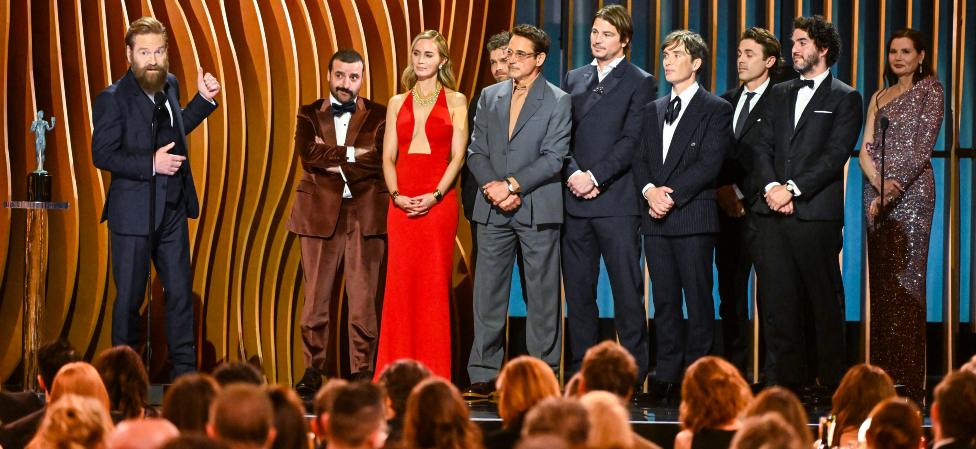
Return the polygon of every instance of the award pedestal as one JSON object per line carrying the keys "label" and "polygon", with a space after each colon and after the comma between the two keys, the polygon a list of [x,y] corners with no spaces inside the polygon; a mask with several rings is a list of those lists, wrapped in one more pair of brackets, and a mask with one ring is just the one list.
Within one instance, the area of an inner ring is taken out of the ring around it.
{"label": "award pedestal", "polygon": [[60,210],[67,209],[68,205],[64,202],[51,202],[51,176],[45,172],[36,172],[28,174],[28,201],[5,201],[3,207],[13,209],[23,209],[27,211],[26,230],[26,261],[23,318],[23,342],[24,374],[23,387],[25,391],[37,391],[36,375],[38,371],[37,360],[37,351],[41,343],[40,326],[46,295],[46,283],[48,260],[48,220],[47,211],[53,209]]}

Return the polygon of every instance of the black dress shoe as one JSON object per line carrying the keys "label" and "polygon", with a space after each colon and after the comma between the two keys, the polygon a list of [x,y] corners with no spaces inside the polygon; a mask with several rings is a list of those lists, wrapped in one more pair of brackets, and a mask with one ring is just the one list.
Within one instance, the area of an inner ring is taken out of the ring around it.
{"label": "black dress shoe", "polygon": [[477,382],[470,385],[462,394],[463,400],[470,402],[491,401],[495,401],[495,384],[494,380],[484,382]]}
{"label": "black dress shoe", "polygon": [[311,367],[306,369],[304,374],[300,381],[295,386],[296,393],[303,399],[308,400],[312,399],[320,388],[322,384],[322,372],[315,368]]}
{"label": "black dress shoe", "polygon": [[681,385],[677,383],[655,381],[651,386],[648,394],[653,405],[670,407],[680,405],[680,393]]}

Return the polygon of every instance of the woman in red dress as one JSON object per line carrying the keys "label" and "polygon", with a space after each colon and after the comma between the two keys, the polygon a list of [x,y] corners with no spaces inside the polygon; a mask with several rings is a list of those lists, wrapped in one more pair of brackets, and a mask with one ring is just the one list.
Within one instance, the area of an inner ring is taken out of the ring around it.
{"label": "woman in red dress", "polygon": [[414,38],[408,65],[400,79],[407,91],[389,100],[383,149],[383,172],[391,197],[388,215],[388,262],[378,350],[377,374],[389,363],[402,358],[415,359],[427,365],[435,375],[451,379],[450,290],[455,237],[458,221],[458,204],[453,185],[463,163],[467,140],[467,104],[464,95],[455,91],[456,85],[445,38],[438,31],[428,30]]}

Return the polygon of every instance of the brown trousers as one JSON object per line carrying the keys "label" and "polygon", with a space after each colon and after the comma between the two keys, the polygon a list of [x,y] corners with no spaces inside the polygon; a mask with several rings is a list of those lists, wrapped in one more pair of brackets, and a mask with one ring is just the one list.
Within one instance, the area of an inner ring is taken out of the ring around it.
{"label": "brown trousers", "polygon": [[373,370],[378,336],[378,290],[385,258],[386,244],[385,236],[363,237],[355,210],[348,201],[343,201],[334,234],[331,238],[300,236],[305,298],[301,319],[301,327],[305,365],[324,371],[329,344],[330,301],[341,280],[340,273],[344,275],[348,314],[349,369],[351,374]]}

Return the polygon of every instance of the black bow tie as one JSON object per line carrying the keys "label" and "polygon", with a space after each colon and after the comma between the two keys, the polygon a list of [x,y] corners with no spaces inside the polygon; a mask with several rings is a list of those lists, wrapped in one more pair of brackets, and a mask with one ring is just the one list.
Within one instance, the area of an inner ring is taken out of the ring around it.
{"label": "black bow tie", "polygon": [[665,118],[666,122],[670,124],[674,123],[677,119],[679,115],[681,108],[681,97],[675,97],[669,104],[667,108]]}
{"label": "black bow tie", "polygon": [[808,87],[812,89],[816,88],[815,87],[815,83],[814,80],[810,79],[800,79],[799,78],[800,88],[804,87]]}
{"label": "black bow tie", "polygon": [[331,110],[333,114],[337,117],[342,115],[346,113],[354,113],[356,110],[356,103],[353,101],[349,101],[351,102],[341,104],[337,103],[331,103]]}

